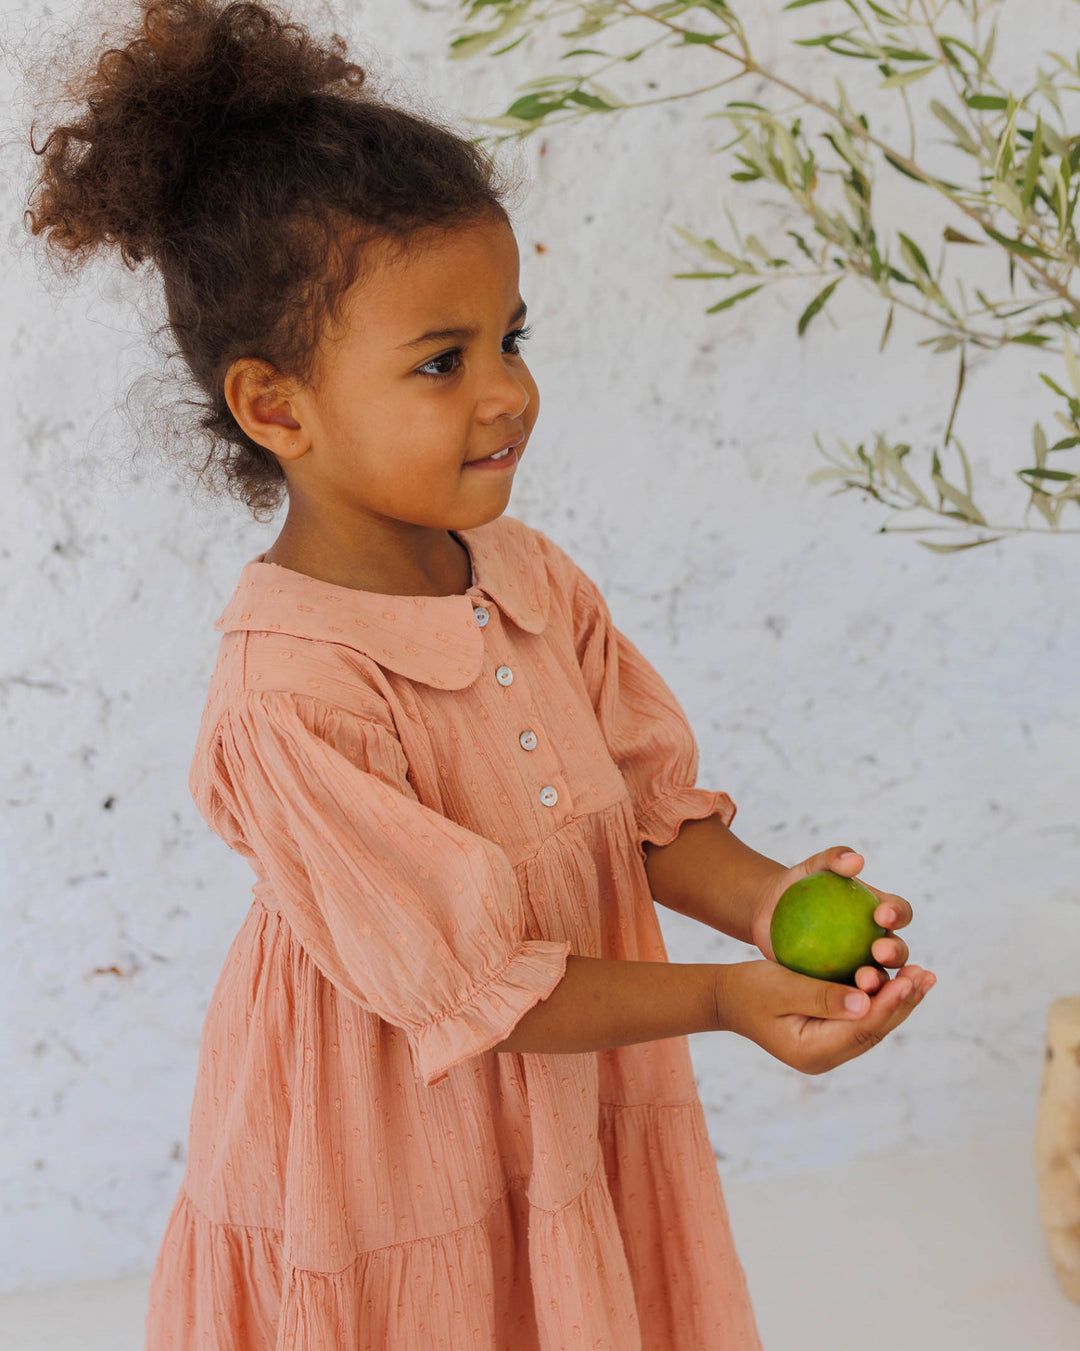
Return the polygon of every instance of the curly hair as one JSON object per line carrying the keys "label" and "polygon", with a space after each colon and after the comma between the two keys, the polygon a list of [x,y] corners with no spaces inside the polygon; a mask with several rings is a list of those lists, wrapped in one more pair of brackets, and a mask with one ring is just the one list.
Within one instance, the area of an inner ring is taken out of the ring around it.
{"label": "curly hair", "polygon": [[124,266],[133,271],[150,259],[163,284],[168,334],[186,372],[185,422],[199,451],[188,464],[200,485],[239,498],[259,521],[276,511],[288,494],[283,470],[275,456],[248,436],[233,417],[224,394],[224,375],[237,358],[258,357],[282,375],[311,384],[321,334],[340,319],[347,290],[363,275],[373,241],[390,246],[389,259],[403,257],[425,237],[489,219],[512,223],[504,203],[513,190],[483,150],[434,118],[404,110],[372,96],[365,70],[346,58],[346,40],[335,32],[320,41],[273,4],[249,0],[138,0],[139,18],[99,53],[91,69],[77,63],[62,85],[81,116],[53,126],[42,147],[30,146],[41,159],[23,219],[33,236],[44,234],[49,256],[70,273],[103,246],[118,247]]}

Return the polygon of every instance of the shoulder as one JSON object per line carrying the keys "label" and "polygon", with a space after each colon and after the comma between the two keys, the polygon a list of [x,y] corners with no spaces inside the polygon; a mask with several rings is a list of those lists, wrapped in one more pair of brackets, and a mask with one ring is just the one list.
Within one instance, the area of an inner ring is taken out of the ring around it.
{"label": "shoulder", "polygon": [[225,719],[245,715],[254,722],[300,716],[313,730],[320,710],[332,711],[350,721],[376,725],[397,737],[390,687],[380,667],[360,652],[344,646],[283,633],[250,631],[225,633],[220,644],[217,661],[210,680],[197,741],[204,752],[219,735]]}
{"label": "shoulder", "polygon": [[346,761],[385,780],[391,786],[412,793],[408,783],[410,766],[386,704],[372,699],[364,707],[355,692],[340,701],[326,698],[322,689],[305,692],[292,688],[240,690],[216,708],[206,706],[189,773],[189,788],[198,804],[206,792],[239,775],[260,782],[265,778],[302,778],[315,765],[318,777],[325,778]]}
{"label": "shoulder", "polygon": [[340,706],[294,690],[240,691],[215,717],[205,716],[188,772],[188,789],[203,819],[233,848],[242,848],[246,832],[240,822],[253,813],[270,820],[284,798],[295,807],[303,801],[317,808],[331,801],[335,807],[378,790],[391,805],[398,799],[386,796],[387,790],[416,799],[411,767],[391,722],[377,715],[357,717]]}

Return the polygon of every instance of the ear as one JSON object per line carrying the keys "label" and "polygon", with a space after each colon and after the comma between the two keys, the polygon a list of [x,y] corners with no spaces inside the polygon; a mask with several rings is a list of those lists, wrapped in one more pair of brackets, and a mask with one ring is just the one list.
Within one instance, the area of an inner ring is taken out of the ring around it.
{"label": "ear", "polygon": [[294,414],[291,401],[295,394],[294,383],[281,376],[268,362],[255,358],[241,358],[231,364],[224,378],[224,394],[233,417],[250,438],[277,456],[286,459],[297,459],[309,449],[309,439]]}

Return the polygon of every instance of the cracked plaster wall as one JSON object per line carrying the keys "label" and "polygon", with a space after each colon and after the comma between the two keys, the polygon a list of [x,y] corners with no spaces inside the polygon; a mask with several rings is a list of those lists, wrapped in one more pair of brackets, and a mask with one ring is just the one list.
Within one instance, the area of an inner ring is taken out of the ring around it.
{"label": "cracked plaster wall", "polygon": [[[536,333],[527,351],[543,407],[508,510],[549,533],[599,581],[619,624],[659,668],[685,706],[701,745],[700,783],[729,790],[739,806],[734,831],[752,846],[790,864],[833,843],[865,853],[864,879],[912,901],[911,958],[938,973],[938,988],[882,1046],[824,1076],[807,1078],[732,1035],[696,1035],[690,1044],[722,1176],[767,1176],[820,1168],[883,1150],[906,1156],[1033,1127],[1047,1003],[1077,990],[1080,609],[1076,606],[1077,536],[1032,534],[945,558],[919,548],[910,533],[877,534],[884,508],[805,480],[821,463],[811,438],[870,440],[875,428],[923,447],[941,435],[951,402],[955,363],[915,345],[930,330],[900,315],[884,357],[876,353],[885,310],[875,295],[846,284],[800,342],[793,331],[815,283],[781,284],[718,316],[703,312],[724,290],[670,276],[704,266],[672,226],[729,240],[725,200],[746,229],[780,241],[790,220],[757,185],[735,185],[708,150],[727,138],[700,98],[553,129],[522,144],[532,183],[518,222],[522,289]],[[129,465],[122,397],[147,359],[136,286],[111,259],[63,294],[45,289],[19,239],[21,204],[7,176],[0,187],[10,247],[1,254],[6,427],[0,518],[3,911],[4,918],[1,1289],[148,1268],[181,1176],[201,1022],[228,946],[250,902],[251,871],[207,829],[187,795],[186,776],[218,637],[211,629],[245,563],[276,537],[232,505],[192,503],[169,477]],[[456,5],[383,0],[337,8],[342,27],[371,44],[398,90],[432,99],[452,117],[502,112],[519,82],[556,69],[557,43],[531,39],[501,60],[445,61]],[[1029,351],[972,363],[958,427],[993,519],[1020,519],[1023,498],[1011,473],[1027,462],[1031,421],[1050,417],[1036,372],[1053,359]],[[1009,67],[1030,72],[1042,33],[1076,15],[1065,0],[1016,3],[1003,18]],[[741,961],[755,952],[663,908],[660,919],[673,961]],[[757,13],[751,26],[759,56],[830,92],[819,53],[786,48],[776,13]],[[937,261],[938,207],[894,177],[878,193]],[[648,78],[686,89],[702,78],[693,54],[669,52],[626,68],[625,97],[648,97]],[[7,38],[75,8],[27,0],[6,11]],[[870,99],[876,76],[844,69],[851,97]],[[874,126],[902,143],[907,126],[896,104]],[[824,23],[824,5],[803,12],[803,26]]]}

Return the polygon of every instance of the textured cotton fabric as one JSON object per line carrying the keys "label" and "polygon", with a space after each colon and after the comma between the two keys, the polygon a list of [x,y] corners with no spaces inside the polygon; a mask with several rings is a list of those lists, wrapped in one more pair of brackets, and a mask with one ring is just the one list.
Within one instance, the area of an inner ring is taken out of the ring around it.
{"label": "textured cotton fabric", "polygon": [[563,977],[567,955],[667,961],[645,869],[644,841],[671,842],[685,819],[736,814],[728,794],[695,786],[698,749],[680,705],[655,669],[614,625],[597,585],[549,538],[515,518],[504,517],[453,534],[471,555],[472,583],[465,594],[396,597],[330,584],[255,557],[214,627],[223,633],[189,776],[190,793],[210,828],[254,868],[253,901],[231,946],[204,1019],[186,1168],[153,1268],[146,1351],[761,1351],[684,1036],[576,1055],[492,1051]]}

